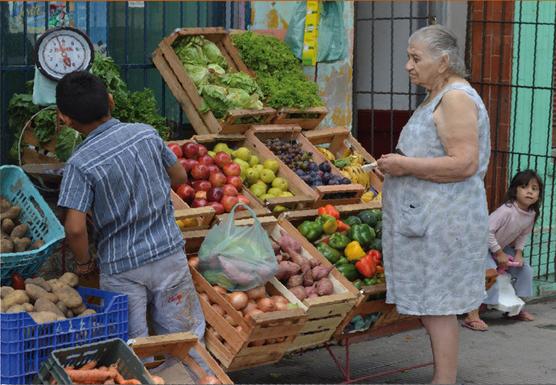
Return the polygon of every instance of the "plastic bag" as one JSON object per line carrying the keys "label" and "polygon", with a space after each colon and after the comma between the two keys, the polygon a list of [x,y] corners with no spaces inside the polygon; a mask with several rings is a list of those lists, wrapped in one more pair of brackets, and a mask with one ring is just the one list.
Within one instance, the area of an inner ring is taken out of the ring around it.
{"label": "plastic bag", "polygon": [[[278,267],[270,239],[257,218],[255,213],[247,206],[242,203],[237,203],[225,220],[211,229],[208,233],[199,250],[199,269],[208,282],[221,286],[230,291],[243,291],[264,285],[277,273]],[[246,207],[254,219],[254,224],[250,226],[235,226],[234,221],[234,212],[240,206]]]}

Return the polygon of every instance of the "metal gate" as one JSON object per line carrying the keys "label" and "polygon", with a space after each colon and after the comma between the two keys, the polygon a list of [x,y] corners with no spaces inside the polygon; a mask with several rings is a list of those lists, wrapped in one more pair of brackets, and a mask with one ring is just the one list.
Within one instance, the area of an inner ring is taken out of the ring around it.
{"label": "metal gate", "polygon": [[249,2],[218,1],[214,2],[154,2],[144,1],[104,2],[19,2],[0,2],[0,94],[1,156],[2,164],[8,161],[7,154],[14,137],[8,126],[7,108],[9,100],[14,93],[25,92],[25,82],[33,78],[34,70],[33,48],[38,36],[48,28],[65,25],[71,25],[86,31],[95,44],[104,48],[120,67],[124,78],[131,90],[152,89],[158,101],[161,114],[166,117],[178,136],[183,137],[191,133],[190,128],[179,105],[165,85],[161,77],[150,61],[150,56],[161,39],[179,27],[201,27],[218,26],[243,29],[249,24],[250,10]]}

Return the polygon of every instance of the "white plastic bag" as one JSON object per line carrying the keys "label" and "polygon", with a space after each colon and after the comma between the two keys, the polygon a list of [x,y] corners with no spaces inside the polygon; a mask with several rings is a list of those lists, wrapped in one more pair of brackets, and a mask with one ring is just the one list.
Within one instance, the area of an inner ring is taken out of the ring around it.
{"label": "white plastic bag", "polygon": [[511,282],[511,275],[507,273],[497,276],[497,282],[499,290],[498,303],[492,307],[500,311],[509,313],[509,316],[515,316],[519,314],[525,304],[525,302],[516,295],[514,288]]}

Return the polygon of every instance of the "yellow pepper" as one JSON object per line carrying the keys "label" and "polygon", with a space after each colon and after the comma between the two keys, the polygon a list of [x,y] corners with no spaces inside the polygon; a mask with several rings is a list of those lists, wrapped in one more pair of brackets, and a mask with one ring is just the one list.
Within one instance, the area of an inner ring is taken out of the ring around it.
{"label": "yellow pepper", "polygon": [[364,257],[366,254],[365,252],[358,241],[353,241],[348,244],[344,250],[345,255],[349,261],[357,261]]}
{"label": "yellow pepper", "polygon": [[374,192],[370,191],[368,191],[361,196],[361,200],[366,203],[367,203],[371,201],[375,198],[375,196]]}

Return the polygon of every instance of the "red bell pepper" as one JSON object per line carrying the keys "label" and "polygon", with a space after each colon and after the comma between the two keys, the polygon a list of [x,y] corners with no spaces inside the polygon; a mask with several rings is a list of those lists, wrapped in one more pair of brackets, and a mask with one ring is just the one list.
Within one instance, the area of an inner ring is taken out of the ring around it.
{"label": "red bell pepper", "polygon": [[329,204],[325,205],[325,206],[318,208],[318,215],[328,215],[334,217],[335,219],[339,219],[340,218],[340,214],[337,209],[333,206]]}
{"label": "red bell pepper", "polygon": [[367,255],[371,256],[371,257],[375,263],[375,264],[379,264],[381,262],[382,258],[381,252],[380,251],[375,249],[372,249],[367,252]]}
{"label": "red bell pepper", "polygon": [[376,272],[376,265],[374,261],[371,256],[367,254],[361,259],[355,263],[355,266],[359,273],[366,278],[370,278],[374,276]]}
{"label": "red bell pepper", "polygon": [[349,230],[350,228],[351,227],[342,221],[338,219],[336,222],[337,222],[337,231],[340,232],[344,232]]}

